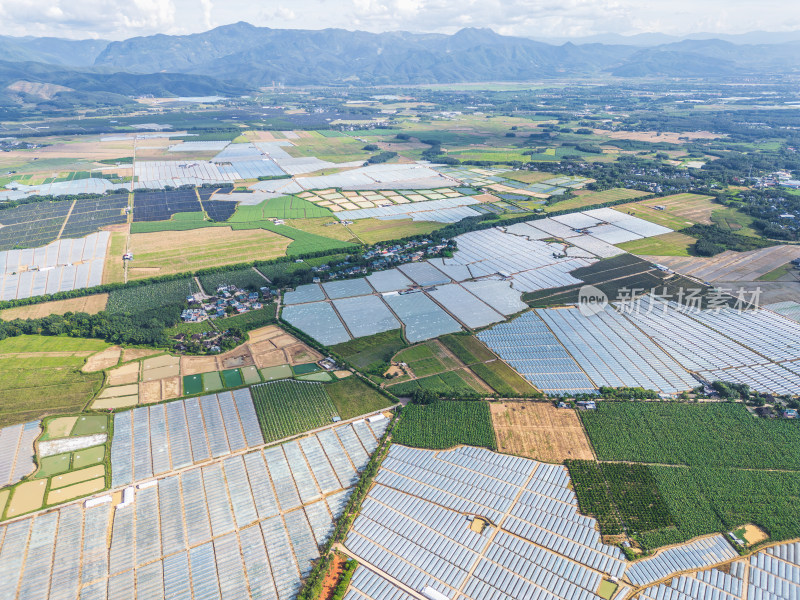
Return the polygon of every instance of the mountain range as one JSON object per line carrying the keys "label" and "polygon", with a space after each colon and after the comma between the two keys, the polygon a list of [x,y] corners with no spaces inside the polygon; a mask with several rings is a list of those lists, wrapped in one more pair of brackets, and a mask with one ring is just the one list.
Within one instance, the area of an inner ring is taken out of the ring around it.
{"label": "mountain range", "polygon": [[624,38],[615,36],[555,44],[519,37],[502,36],[489,29],[464,29],[452,35],[399,32],[375,33],[337,29],[313,30],[286,30],[258,27],[241,22],[190,35],[155,35],[115,41],[0,36],[0,98],[15,100],[69,93],[49,86],[62,86],[73,92],[94,93],[103,92],[132,96],[144,94],[163,95],[240,94],[275,82],[290,85],[394,85],[494,81],[528,81],[552,78],[610,75],[621,77],[708,77],[796,73],[800,62],[800,33],[768,34],[761,32],[711,40],[699,33],[699,39],[674,39],[656,33]]}

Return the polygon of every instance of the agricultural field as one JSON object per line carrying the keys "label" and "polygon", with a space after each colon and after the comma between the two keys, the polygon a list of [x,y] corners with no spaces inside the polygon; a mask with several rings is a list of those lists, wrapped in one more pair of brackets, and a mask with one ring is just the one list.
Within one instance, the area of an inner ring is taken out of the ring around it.
{"label": "agricultural field", "polygon": [[[16,517],[41,508],[58,504],[105,489],[110,481],[107,458],[109,453],[109,418],[105,415],[79,415],[45,418],[41,424],[43,431],[38,441],[35,459],[38,468],[21,482],[4,491],[8,496],[8,503],[0,502],[0,519]],[[38,426],[34,433],[41,431]]]}
{"label": "agricultural field", "polygon": [[325,389],[331,399],[336,411],[343,420],[347,420],[365,414],[390,407],[392,403],[389,399],[365,383],[358,376],[352,375],[343,379],[325,385]]}
{"label": "agricultural field", "polygon": [[341,163],[368,159],[372,153],[363,150],[364,143],[346,135],[329,137],[315,131],[306,132],[299,144],[285,148],[288,153],[295,157],[314,157],[330,162]]}
{"label": "agricultural field", "polygon": [[245,289],[257,291],[262,287],[268,286],[267,280],[258,272],[252,268],[249,267],[240,269],[230,270],[200,276],[199,279],[202,286],[208,295],[214,295],[218,286],[226,286],[233,285],[240,289]]}
{"label": "agricultural field", "polygon": [[800,519],[798,518],[796,500],[800,494],[800,471],[775,471],[704,467],[685,468],[660,466],[648,466],[658,485],[659,491],[675,523],[675,527],[645,533],[640,536],[641,543],[650,548],[682,542],[697,536],[712,532],[726,532],[752,522],[766,531],[771,542],[800,537]]}
{"label": "agricultural field", "polygon": [[394,355],[408,345],[403,338],[401,330],[397,329],[360,338],[330,347],[332,350],[358,369],[366,372],[370,372],[388,365]]}
{"label": "agricultural field", "polygon": [[[620,297],[621,291],[635,289],[666,289],[668,294],[674,294],[681,288],[687,289],[700,288],[704,294],[708,290],[708,286],[701,286],[695,281],[676,274],[665,273],[656,269],[652,263],[630,254],[622,254],[615,257],[601,260],[587,267],[583,267],[573,270],[571,274],[585,283],[592,285],[604,292],[611,301]],[[522,299],[534,308],[576,304],[583,283],[564,287],[547,289],[523,294]]]}
{"label": "agricultural field", "polygon": [[199,291],[193,278],[175,280],[143,285],[115,290],[110,293],[107,305],[108,312],[133,314],[170,305],[178,304],[183,305],[187,296]]}
{"label": "agricultural field", "polygon": [[24,335],[0,340],[0,397],[3,401],[0,407],[0,427],[33,420],[52,414],[80,411],[100,389],[103,383],[103,373],[83,373],[81,369],[90,355],[109,347],[105,341],[77,338],[53,337]]}
{"label": "agricultural field", "polygon": [[[618,530],[614,514],[645,549],[682,542],[703,534],[727,531],[751,522],[766,530],[773,541],[800,536],[800,525],[792,500],[800,491],[800,462],[797,448],[800,430],[795,422],[754,418],[741,404],[719,403],[694,405],[684,404],[603,402],[597,410],[580,413],[600,463],[569,464],[570,470],[583,475],[573,475],[580,504],[591,505],[590,513],[611,524],[607,533]],[[600,477],[606,486],[607,500],[597,499],[603,487]]]}
{"label": "agricultural field", "polygon": [[382,220],[369,218],[356,220],[352,225],[348,225],[348,229],[364,244],[373,244],[385,241],[398,239],[409,236],[428,234],[442,228],[445,224],[429,221],[413,221],[412,219]]}
{"label": "agricultural field", "polygon": [[109,294],[95,294],[76,298],[41,303],[7,309],[0,311],[0,319],[7,321],[18,319],[31,319],[42,318],[51,315],[62,315],[68,312],[81,312],[89,314],[95,314],[106,309]]}
{"label": "agricultural field", "polygon": [[689,248],[696,242],[696,238],[684,234],[676,231],[648,238],[626,242],[616,246],[632,254],[650,256],[690,256]]}
{"label": "agricultural field", "polygon": [[335,418],[339,416],[323,383],[301,382],[290,380],[281,380],[254,386],[250,390],[265,442],[268,443],[331,424]]}
{"label": "agricultural field", "polygon": [[213,267],[259,260],[268,260],[285,255],[291,240],[275,233],[259,229],[247,231],[236,231],[224,227],[179,231],[131,234],[129,249],[134,253],[134,260],[130,263],[128,271],[131,279],[192,271],[208,267]]}
{"label": "agricultural field", "polygon": [[[689,193],[684,193],[670,196],[660,197],[628,204],[619,205],[614,208],[620,211],[669,228],[678,231],[696,224],[712,224],[712,212],[719,210],[721,206],[713,201],[713,197]],[[657,206],[663,206],[664,210],[653,208]]]}
{"label": "agricultural field", "polygon": [[413,374],[414,379],[390,386],[389,390],[396,395],[407,396],[419,389],[448,394],[472,394],[486,395],[492,393],[492,389],[484,383],[477,377],[443,345],[438,340],[432,340],[403,350],[394,357],[393,362],[406,363]]}
{"label": "agricultural field", "polygon": [[399,444],[420,448],[435,449],[445,449],[464,444],[483,447],[493,450],[497,447],[488,403],[484,401],[448,401],[440,400],[428,405],[420,405],[410,404],[403,408],[399,422],[393,433],[393,441]]}
{"label": "agricultural field", "polygon": [[615,201],[638,198],[650,195],[648,192],[644,192],[637,190],[621,188],[614,188],[605,191],[585,193],[561,200],[551,201],[545,208],[545,212],[581,210],[585,207]]}
{"label": "agricultural field", "polygon": [[472,396],[476,395],[485,396],[491,393],[487,386],[465,367],[403,382],[388,386],[387,390],[398,396],[405,397],[413,395],[417,390],[421,390],[449,396]]}
{"label": "agricultural field", "polygon": [[674,403],[632,403],[602,402],[596,411],[581,411],[581,416],[598,459],[602,461],[629,461],[646,463],[728,468],[777,469],[796,470],[800,464],[800,428],[797,422],[754,418],[741,404],[713,403],[694,405]]}
{"label": "agricultural field", "polygon": [[566,460],[593,459],[593,451],[580,420],[574,410],[556,408],[549,402],[508,401],[491,403],[491,413],[499,451],[551,463],[561,463]]}

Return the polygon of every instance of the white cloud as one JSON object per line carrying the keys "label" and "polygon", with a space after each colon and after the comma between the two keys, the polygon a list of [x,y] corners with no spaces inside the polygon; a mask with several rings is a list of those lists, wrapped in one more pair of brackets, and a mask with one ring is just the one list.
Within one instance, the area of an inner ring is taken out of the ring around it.
{"label": "white cloud", "polygon": [[200,3],[203,9],[203,25],[208,29],[214,27],[211,14],[213,9],[213,4],[212,0],[200,0]]}
{"label": "white cloud", "polygon": [[172,0],[0,0],[0,11],[6,31],[20,31],[32,35],[59,35],[65,37],[120,37],[126,37],[166,29],[172,26],[175,21],[175,7]]}
{"label": "white cloud", "polygon": [[783,0],[656,0],[457,0],[270,0],[226,0],[222,2],[211,0],[0,0],[0,17],[6,30],[18,35],[55,35],[67,37],[103,37],[116,39],[156,33],[186,33],[202,31],[219,24],[246,21],[259,25],[316,29],[335,27],[373,31],[398,30],[451,33],[465,27],[488,27],[503,34],[538,38],[580,36],[607,33],[629,34],[658,31],[671,34],[685,34],[699,31],[737,33],[755,30],[788,30],[800,28],[800,3]]}

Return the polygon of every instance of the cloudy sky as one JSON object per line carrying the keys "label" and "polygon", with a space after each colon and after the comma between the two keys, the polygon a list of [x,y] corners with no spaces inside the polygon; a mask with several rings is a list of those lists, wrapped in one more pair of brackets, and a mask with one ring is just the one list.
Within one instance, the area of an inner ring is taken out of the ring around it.
{"label": "cloudy sky", "polygon": [[627,35],[646,32],[657,32],[680,35],[696,32],[741,33],[755,30],[778,31],[800,30],[800,3],[791,0],[290,0],[0,0],[0,18],[6,35],[49,35],[62,37],[119,39],[157,33],[181,34],[199,32],[215,26],[241,21],[277,28],[319,29],[329,27],[375,31],[398,30],[451,33],[463,27],[489,27],[504,34],[538,38],[575,37],[612,33]]}

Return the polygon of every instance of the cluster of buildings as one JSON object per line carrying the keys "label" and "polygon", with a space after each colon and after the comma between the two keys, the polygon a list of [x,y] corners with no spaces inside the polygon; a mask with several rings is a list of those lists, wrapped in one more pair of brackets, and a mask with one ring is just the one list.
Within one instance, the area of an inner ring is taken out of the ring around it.
{"label": "cluster of buildings", "polygon": [[453,252],[456,248],[456,243],[453,239],[448,240],[444,239],[437,242],[426,238],[422,240],[415,240],[383,246],[379,245],[364,253],[354,261],[353,257],[334,263],[329,263],[311,268],[315,276],[314,283],[319,283],[323,278],[328,280],[356,276],[366,275],[370,272],[385,270],[398,265],[443,255],[447,252]]}
{"label": "cluster of buildings", "polygon": [[181,317],[185,323],[201,322],[210,319],[224,318],[229,315],[240,314],[264,307],[260,299],[269,297],[271,293],[267,287],[262,287],[260,292],[249,291],[240,289],[233,285],[217,287],[217,296],[202,299],[196,295],[187,297],[188,307],[182,312]]}
{"label": "cluster of buildings", "polygon": [[756,179],[755,188],[779,187],[777,186],[795,189],[800,189],[800,180],[793,178],[790,172],[783,171],[776,171],[776,172],[757,178]]}

